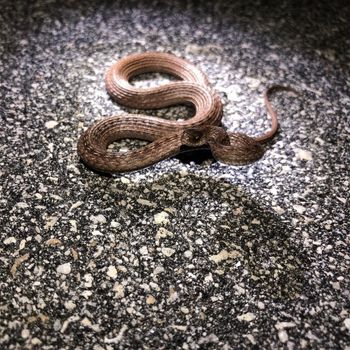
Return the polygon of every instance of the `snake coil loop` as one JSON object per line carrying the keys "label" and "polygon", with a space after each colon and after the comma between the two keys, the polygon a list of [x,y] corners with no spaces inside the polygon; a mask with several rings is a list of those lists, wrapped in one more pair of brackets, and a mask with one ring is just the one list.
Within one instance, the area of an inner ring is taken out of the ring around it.
{"label": "snake coil loop", "polygon": [[[172,106],[179,104],[191,104],[195,110],[195,114],[192,118],[182,121],[172,121],[150,116],[138,114],[119,115],[105,118],[93,124],[82,134],[78,142],[78,153],[85,164],[98,171],[108,173],[132,171],[148,166],[179,153],[181,146],[186,145],[192,147],[208,144],[214,157],[219,161],[230,164],[242,165],[255,161],[262,157],[264,150],[261,144],[272,137],[276,133],[278,125],[277,117],[268,100],[268,94],[274,87],[265,92],[265,103],[272,120],[272,129],[267,133],[257,138],[253,138],[243,134],[227,132],[219,126],[222,116],[222,104],[218,95],[211,87],[205,74],[193,65],[185,60],[171,54],[154,52],[148,52],[141,54],[135,54],[123,58],[110,67],[105,76],[106,88],[112,99],[119,103],[132,108],[145,109],[154,109]],[[161,86],[144,89],[136,87],[130,84],[130,79],[137,75],[147,72],[161,72],[173,75],[181,79]],[[146,146],[124,153],[107,150],[108,146],[113,142],[124,138],[133,138],[150,141]]]}

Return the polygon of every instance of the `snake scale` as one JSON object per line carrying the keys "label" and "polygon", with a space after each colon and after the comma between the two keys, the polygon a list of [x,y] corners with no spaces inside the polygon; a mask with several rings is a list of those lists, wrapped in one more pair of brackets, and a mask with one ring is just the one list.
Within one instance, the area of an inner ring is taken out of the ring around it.
{"label": "snake scale", "polygon": [[[227,132],[220,126],[223,110],[221,101],[218,95],[210,85],[206,75],[196,67],[187,61],[172,54],[156,52],[148,52],[126,56],[119,60],[109,68],[105,76],[105,82],[107,90],[112,99],[125,106],[140,109],[157,109],[182,104],[192,105],[196,111],[192,118],[182,121],[173,121],[147,115],[135,114],[119,115],[105,118],[96,122],[83,133],[78,142],[78,153],[84,163],[94,170],[105,173],[126,172],[143,168],[180,153],[182,146],[193,147],[208,146],[214,158],[223,163],[238,165],[244,165],[255,161],[262,157],[264,150],[262,144],[272,138],[278,129],[277,116],[269,101],[268,96],[276,86],[266,90],[264,94],[265,105],[272,121],[271,129],[267,133],[257,137],[253,137],[240,133]],[[131,85],[130,80],[137,75],[150,72],[158,72],[170,74],[180,79],[160,86],[147,88],[139,88]],[[147,145],[124,153],[108,150],[108,146],[115,141],[126,138],[130,138],[150,141]]]}

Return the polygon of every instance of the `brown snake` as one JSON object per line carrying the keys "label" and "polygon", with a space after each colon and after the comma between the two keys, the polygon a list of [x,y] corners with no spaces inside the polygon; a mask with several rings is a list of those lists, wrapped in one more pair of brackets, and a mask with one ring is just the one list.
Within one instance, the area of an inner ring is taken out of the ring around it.
{"label": "brown snake", "polygon": [[[277,116],[270,103],[268,97],[271,91],[277,88],[290,90],[294,89],[275,86],[265,91],[264,96],[265,104],[272,121],[272,125],[270,131],[258,137],[251,137],[241,133],[227,132],[219,126],[222,118],[222,104],[218,95],[210,86],[205,74],[193,65],[185,60],[171,54],[154,52],[148,52],[141,54],[134,54],[123,58],[110,67],[106,74],[105,79],[107,91],[114,100],[128,107],[140,109],[157,109],[182,104],[191,104],[195,109],[195,114],[192,118],[182,121],[172,121],[147,115],[133,114],[121,115],[104,118],[90,126],[81,136],[78,142],[78,153],[85,164],[98,171],[108,173],[131,171],[146,167],[179,153],[182,146],[197,147],[205,145],[209,146],[215,159],[223,163],[241,165],[253,162],[262,157],[264,150],[262,144],[273,137],[278,128]],[[170,74],[182,80],[151,88],[137,88],[129,83],[130,79],[137,75],[149,72],[161,72]],[[125,153],[107,150],[108,146],[113,142],[125,138],[131,138],[151,141],[147,145]]]}

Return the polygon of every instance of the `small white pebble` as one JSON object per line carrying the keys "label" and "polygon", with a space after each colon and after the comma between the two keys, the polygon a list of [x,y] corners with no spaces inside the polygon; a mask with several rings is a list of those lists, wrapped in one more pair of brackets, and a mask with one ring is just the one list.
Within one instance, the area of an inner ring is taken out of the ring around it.
{"label": "small white pebble", "polygon": [[271,194],[276,195],[278,194],[278,191],[276,187],[272,187],[270,190]]}
{"label": "small white pebble", "polygon": [[121,177],[120,179],[122,183],[127,184],[131,183],[130,182],[130,180],[129,179],[125,177]]}
{"label": "small white pebble", "polygon": [[137,202],[142,205],[151,207],[155,207],[158,206],[154,203],[142,198],[138,198],[140,199],[137,199]]}
{"label": "small white pebble", "polygon": [[155,237],[156,241],[158,241],[162,238],[164,238],[168,236],[173,236],[173,233],[169,231],[163,227],[160,227],[157,232],[156,236]]}
{"label": "small white pebble", "polygon": [[256,343],[256,341],[253,335],[249,334],[247,334],[245,336],[248,340],[249,338],[249,340],[254,346]]}
{"label": "small white pebble", "polygon": [[116,228],[120,226],[120,224],[119,223],[114,221],[113,219],[110,224],[110,225],[112,228]]}
{"label": "small white pebble", "polygon": [[186,168],[182,168],[184,169],[181,169],[179,173],[181,177],[184,177],[188,175],[188,172]]}
{"label": "small white pebble", "polygon": [[116,270],[115,266],[111,265],[108,268],[107,272],[107,276],[108,276],[112,278],[116,278],[117,274],[117,268]]}
{"label": "small white pebble", "polygon": [[95,231],[92,231],[92,235],[95,236],[103,236],[103,233],[97,230],[93,230]]}
{"label": "small white pebble", "polygon": [[89,290],[86,290],[82,292],[81,295],[86,299],[88,299],[92,294],[93,293]]}
{"label": "small white pebble", "polygon": [[52,229],[53,226],[57,223],[58,219],[58,218],[59,217],[51,216],[47,218],[44,228],[46,230],[48,230]]}
{"label": "small white pebble", "polygon": [[324,145],[325,143],[326,142],[322,139],[318,137],[316,137],[315,140],[316,141],[321,145]]}
{"label": "small white pebble", "polygon": [[76,304],[71,301],[68,301],[64,303],[65,308],[70,311],[72,311],[74,308],[75,310]]}
{"label": "small white pebble", "polygon": [[293,205],[294,210],[298,212],[296,213],[303,214],[305,212],[306,208],[300,205]]}
{"label": "small white pebble", "polygon": [[329,252],[330,251],[334,248],[333,247],[332,245],[328,245],[325,247],[325,251]]}
{"label": "small white pebble", "polygon": [[208,258],[218,264],[219,263],[222,261],[232,258],[236,258],[241,255],[238,251],[232,250],[234,251],[229,252],[225,250],[221,250],[217,255],[213,255]]}
{"label": "small white pebble", "polygon": [[33,339],[32,337],[31,344],[34,345],[38,345],[42,344],[42,342],[39,338],[35,337]]}
{"label": "small white pebble", "polygon": [[340,287],[340,283],[338,282],[331,282],[332,287],[336,290],[340,290],[341,288]]}
{"label": "small white pebble", "polygon": [[213,282],[213,278],[212,273],[209,273],[206,277],[205,275],[204,281],[207,283],[211,283]]}
{"label": "small white pebble", "polygon": [[114,288],[113,286],[113,291],[117,292],[115,294],[116,299],[117,298],[123,298],[124,296],[124,287],[123,285],[119,283],[115,283]]}
{"label": "small white pebble", "polygon": [[91,288],[92,286],[93,280],[93,276],[89,273],[87,274],[85,274],[84,277],[85,282],[84,285],[85,288]]}
{"label": "small white pebble", "polygon": [[153,274],[154,274],[156,275],[161,273],[165,271],[165,270],[162,266],[158,266],[153,270]]}
{"label": "small white pebble", "polygon": [[192,251],[188,250],[184,252],[184,256],[187,258],[191,259],[193,255]]}
{"label": "small white pebble", "polygon": [[256,318],[256,317],[253,313],[249,312],[244,314],[243,314],[239,316],[237,316],[237,318],[239,321],[243,321],[250,322]]}
{"label": "small white pebble", "polygon": [[57,126],[58,124],[58,122],[53,120],[51,120],[46,122],[45,121],[45,126],[47,129],[51,129]]}
{"label": "small white pebble", "polygon": [[265,309],[265,304],[262,302],[258,302],[257,307],[258,305],[258,308],[262,310]]}
{"label": "small white pebble", "polygon": [[243,288],[239,285],[238,284],[234,286],[234,288],[237,292],[238,295],[242,295],[246,293],[246,292],[245,288]]}
{"label": "small white pebble", "polygon": [[99,214],[95,216],[92,215],[90,218],[90,219],[94,224],[105,223],[106,223],[107,220],[106,219],[102,214]]}
{"label": "small white pebble", "polygon": [[278,332],[278,336],[279,340],[283,343],[286,343],[288,340],[288,335],[286,331],[284,330],[282,330]]}
{"label": "small white pebble", "polygon": [[6,238],[3,242],[5,245],[14,244],[16,243],[16,238],[14,237],[10,237]]}
{"label": "small white pebble", "polygon": [[82,205],[84,203],[82,201],[78,201],[73,204],[71,206],[69,210],[70,211]]}
{"label": "small white pebble", "polygon": [[350,318],[348,318],[344,320],[344,324],[346,328],[350,331]]}
{"label": "small white pebble", "polygon": [[296,326],[297,325],[293,322],[278,322],[275,324],[275,328],[278,330],[284,330],[286,328],[291,328]]}
{"label": "small white pebble", "polygon": [[139,249],[140,254],[144,255],[148,255],[148,250],[147,246],[144,246]]}
{"label": "small white pebble", "polygon": [[260,86],[261,81],[258,79],[251,77],[246,77],[245,79],[247,82],[250,88],[255,89]]}
{"label": "small white pebble", "polygon": [[171,248],[163,247],[161,250],[164,255],[168,257],[169,257],[175,253],[175,250]]}
{"label": "small white pebble", "polygon": [[77,232],[77,224],[76,220],[69,220],[70,226],[71,224],[71,229],[73,232]]}
{"label": "small white pebble", "polygon": [[19,247],[18,251],[19,250],[20,250],[24,249],[26,244],[26,240],[22,239],[24,240],[21,240]]}
{"label": "small white pebble", "polygon": [[69,263],[64,263],[66,264],[59,265],[57,268],[57,273],[64,274],[69,274],[71,271],[71,264]]}
{"label": "small white pebble", "polygon": [[183,314],[188,314],[189,313],[189,309],[186,307],[184,306],[180,308],[181,312],[185,313]]}
{"label": "small white pebble", "polygon": [[26,339],[27,338],[30,336],[30,333],[28,329],[23,329],[21,332],[21,337]]}
{"label": "small white pebble", "polygon": [[165,224],[169,223],[168,216],[169,218],[169,214],[167,212],[163,211],[159,213],[154,215],[154,220],[155,224]]}
{"label": "small white pebble", "polygon": [[29,205],[27,203],[23,202],[19,202],[16,204],[18,208],[24,209],[29,207]]}
{"label": "small white pebble", "polygon": [[299,159],[309,161],[313,159],[312,154],[311,152],[306,150],[300,149],[297,148],[295,151],[296,157]]}
{"label": "small white pebble", "polygon": [[84,318],[80,321],[82,325],[88,327],[92,325],[91,321],[86,317]]}

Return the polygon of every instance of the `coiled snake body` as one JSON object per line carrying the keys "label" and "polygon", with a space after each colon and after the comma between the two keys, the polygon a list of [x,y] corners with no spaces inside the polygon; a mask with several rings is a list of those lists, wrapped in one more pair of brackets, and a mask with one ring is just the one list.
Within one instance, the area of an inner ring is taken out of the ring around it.
{"label": "coiled snake body", "polygon": [[[265,103],[272,120],[272,126],[270,131],[262,136],[253,138],[244,134],[227,132],[219,126],[222,118],[222,104],[218,95],[210,86],[207,77],[197,68],[185,60],[171,54],[154,52],[140,53],[123,58],[110,67],[105,77],[106,88],[111,97],[119,103],[132,108],[145,109],[157,109],[182,104],[191,104],[195,110],[195,114],[192,118],[182,121],[172,121],[146,115],[136,114],[120,115],[105,118],[93,124],[82,134],[78,142],[78,154],[87,165],[95,170],[108,173],[133,171],[148,166],[179,153],[181,146],[196,147],[206,145],[210,147],[213,156],[220,162],[239,165],[246,164],[257,160],[265,153],[261,144],[270,139],[276,132],[278,127],[277,116],[273,110],[268,99],[268,95],[272,89],[268,89],[265,93]],[[146,72],[161,72],[173,75],[181,79],[161,86],[144,89],[133,86],[129,82],[132,77]],[[146,146],[125,153],[106,150],[112,142],[124,138],[132,138],[150,141]]]}

